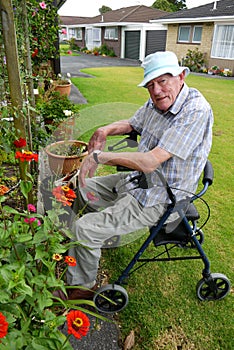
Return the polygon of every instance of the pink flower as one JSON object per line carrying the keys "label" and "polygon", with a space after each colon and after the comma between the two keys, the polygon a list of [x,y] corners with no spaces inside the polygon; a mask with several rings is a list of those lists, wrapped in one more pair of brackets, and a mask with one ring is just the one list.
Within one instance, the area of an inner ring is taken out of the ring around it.
{"label": "pink flower", "polygon": [[62,28],[61,33],[65,35],[67,34],[67,32],[65,28]]}
{"label": "pink flower", "polygon": [[29,224],[33,223],[36,219],[35,217],[30,217],[32,218],[26,218],[25,217],[24,222]]}
{"label": "pink flower", "polygon": [[36,211],[36,207],[32,204],[28,204],[28,206],[27,207],[29,212],[34,212],[35,213]]}
{"label": "pink flower", "polygon": [[47,6],[45,2],[43,1],[44,2],[40,2],[39,4],[42,9],[46,9]]}
{"label": "pink flower", "polygon": [[72,52],[73,51],[69,50],[68,49],[67,54],[72,54]]}
{"label": "pink flower", "polygon": [[97,198],[94,192],[87,192],[86,196],[89,201],[94,202],[95,202],[99,200],[98,197]]}

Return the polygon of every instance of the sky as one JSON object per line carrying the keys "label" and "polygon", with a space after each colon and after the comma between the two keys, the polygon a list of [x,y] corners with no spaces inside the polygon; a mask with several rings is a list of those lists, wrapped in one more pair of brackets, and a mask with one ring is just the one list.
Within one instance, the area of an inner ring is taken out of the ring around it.
{"label": "sky", "polygon": [[[124,7],[139,5],[151,6],[155,0],[83,0],[85,1],[77,0],[67,0],[65,4],[63,5],[59,11],[59,15],[64,16],[72,16],[93,17],[99,14],[99,9],[104,5],[109,7],[114,10]],[[190,8],[200,6],[214,1],[212,0],[186,0],[187,7]]]}

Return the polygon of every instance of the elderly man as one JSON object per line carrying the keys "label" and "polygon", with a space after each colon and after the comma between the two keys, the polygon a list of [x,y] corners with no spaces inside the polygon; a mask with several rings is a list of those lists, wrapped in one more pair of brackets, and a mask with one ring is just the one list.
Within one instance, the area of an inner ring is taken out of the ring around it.
{"label": "elderly man", "polygon": [[[89,154],[82,163],[79,175],[79,204],[81,208],[85,202],[86,194],[92,191],[99,200],[89,203],[89,213],[75,221],[73,227],[75,239],[86,244],[88,248],[80,247],[74,248],[68,253],[76,257],[78,263],[76,267],[69,267],[67,274],[67,281],[68,285],[67,296],[61,291],[57,291],[56,295],[63,299],[75,299],[92,298],[93,292],[97,289],[96,278],[103,242],[115,235],[125,235],[138,229],[155,225],[164,210],[165,203],[168,202],[167,193],[155,171],[159,168],[176,196],[177,201],[183,199],[190,193],[195,193],[199,178],[204,167],[211,147],[213,116],[211,107],[199,91],[188,87],[184,81],[189,72],[189,68],[179,66],[175,53],[167,52],[157,52],[146,57],[142,65],[144,69],[144,80],[138,85],[147,89],[151,98],[128,120],[122,120],[100,128],[95,131],[89,142]],[[141,135],[137,152],[124,152],[116,153],[103,151],[105,146],[107,136],[125,134],[135,130]],[[94,177],[98,164],[120,165],[134,170],[102,177]],[[147,182],[142,187],[140,179],[143,173]],[[90,288],[86,291],[74,286],[80,285]]]}

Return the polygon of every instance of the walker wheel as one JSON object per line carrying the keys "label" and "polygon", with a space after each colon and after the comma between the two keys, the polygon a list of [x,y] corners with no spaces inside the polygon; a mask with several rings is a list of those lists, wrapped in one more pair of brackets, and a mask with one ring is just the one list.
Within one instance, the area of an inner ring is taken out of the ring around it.
{"label": "walker wheel", "polygon": [[96,291],[93,300],[95,305],[98,311],[105,313],[113,313],[118,312],[125,308],[127,306],[128,302],[128,296],[127,292],[124,288],[119,285],[112,284],[108,284],[101,287],[101,288]]}
{"label": "walker wheel", "polygon": [[208,278],[204,278],[199,281],[197,285],[196,290],[198,298],[202,301],[209,301],[220,300],[222,299],[230,292],[231,286],[229,279],[224,275],[219,273],[212,273]]}

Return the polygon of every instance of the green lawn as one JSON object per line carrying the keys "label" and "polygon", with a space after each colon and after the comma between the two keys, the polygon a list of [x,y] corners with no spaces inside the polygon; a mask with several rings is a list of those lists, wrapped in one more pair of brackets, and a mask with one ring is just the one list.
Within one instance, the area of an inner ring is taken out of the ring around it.
{"label": "green lawn", "polygon": [[61,56],[79,56],[79,54],[73,50],[70,49],[70,45],[69,44],[61,43],[59,47],[60,55]]}
{"label": "green lawn", "polygon": [[[200,279],[203,265],[200,260],[179,262],[157,263],[145,266],[130,277],[126,289],[129,295],[129,304],[123,311],[118,314],[118,320],[121,325],[122,340],[133,329],[135,333],[135,350],[169,349],[196,350],[229,350],[234,349],[234,342],[233,289],[225,299],[215,302],[200,302],[196,296],[196,284]],[[210,206],[212,216],[203,230],[205,235],[204,249],[211,263],[211,271],[225,274],[233,284],[234,276],[234,264],[233,260],[234,250],[234,227],[231,212],[233,205],[233,166],[234,162],[233,143],[234,80],[210,78],[206,76],[191,75],[186,80],[188,85],[199,89],[205,96],[212,106],[215,118],[213,134],[213,144],[210,156],[215,172],[214,183],[204,197]],[[142,77],[142,69],[129,67],[113,67],[109,68],[84,69],[85,73],[93,74],[94,78],[79,78],[71,79],[88,101],[88,105],[81,106],[80,116],[77,122],[77,136],[82,135],[87,139],[96,127],[118,119],[127,118],[132,115],[137,108],[144,103],[148,95],[147,90],[136,87]],[[112,281],[120,274],[139,247],[141,239],[131,244],[115,249],[110,249],[103,252],[102,266]],[[201,223],[205,220],[207,212],[205,205],[199,202],[198,207],[201,214]],[[101,165],[99,172],[103,174],[111,170]],[[155,249],[153,245],[148,248],[148,254],[155,254]]]}

